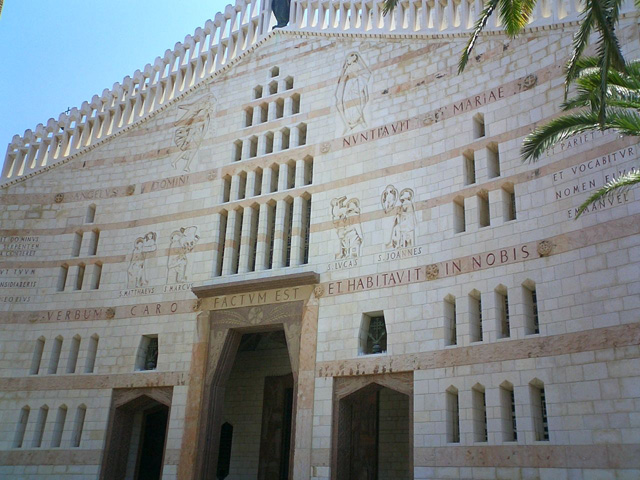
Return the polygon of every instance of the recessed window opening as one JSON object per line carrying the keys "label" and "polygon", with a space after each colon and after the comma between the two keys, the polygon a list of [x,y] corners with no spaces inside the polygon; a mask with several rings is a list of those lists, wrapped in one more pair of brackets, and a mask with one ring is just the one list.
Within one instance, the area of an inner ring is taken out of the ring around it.
{"label": "recessed window opening", "polygon": [[309,262],[310,234],[311,205],[311,197],[305,200],[304,208],[303,229],[303,247],[302,264],[308,264]]}
{"label": "recessed window opening", "polygon": [[488,177],[493,178],[497,177],[501,175],[499,149],[497,144],[493,143],[487,146],[487,161]]}
{"label": "recessed window opening", "polygon": [[281,98],[276,101],[276,119],[283,118],[284,114],[284,99]]}
{"label": "recessed window opening", "polygon": [[488,196],[487,192],[483,191],[477,195],[478,203],[478,220],[480,228],[486,227],[490,225],[490,210]]}
{"label": "recessed window opening", "polygon": [[263,91],[263,90],[262,86],[256,86],[253,90],[254,95],[254,99],[258,99],[262,97]]}
{"label": "recessed window opening", "polygon": [[307,139],[307,125],[303,123],[298,126],[298,146],[306,145]]}
{"label": "recessed window opening", "polygon": [[260,196],[262,193],[263,169],[259,168],[255,170],[255,179],[254,196]]}
{"label": "recessed window opening", "polygon": [[360,354],[381,354],[387,352],[387,332],[385,318],[383,312],[363,313],[360,337]]}
{"label": "recessed window opening", "polygon": [[300,114],[300,110],[301,98],[299,94],[296,94],[292,96],[292,115]]}
{"label": "recessed window opening", "polygon": [[502,422],[503,442],[517,441],[517,428],[516,419],[515,398],[513,385],[508,382],[504,382],[500,387],[501,416]]}
{"label": "recessed window opening", "polygon": [[459,423],[460,419],[458,390],[452,386],[445,392],[446,400],[446,417],[447,443],[460,443],[460,427]]}
{"label": "recessed window opening", "polygon": [[22,448],[27,425],[30,412],[29,406],[24,406],[20,412],[12,446],[14,448]]}
{"label": "recessed window opening", "polygon": [[236,213],[235,229],[234,236],[234,241],[233,258],[234,260],[232,264],[233,268],[230,274],[237,274],[239,270],[240,256],[240,248],[242,231],[242,227],[244,215],[244,209],[238,209]]}
{"label": "recessed window opening", "polygon": [[249,107],[244,110],[244,127],[248,127],[252,126],[253,122],[253,115],[254,109],[253,107]]}
{"label": "recessed window opening", "polygon": [[63,341],[63,337],[59,336],[54,339],[54,340],[52,349],[48,368],[47,373],[50,374],[56,374],[57,372]]}
{"label": "recessed window opening", "polygon": [[67,414],[67,409],[66,405],[61,405],[58,409],[54,425],[54,429],[51,442],[51,448],[59,448],[61,444],[61,441]]}
{"label": "recessed window opening", "polygon": [[98,347],[99,337],[96,333],[90,337],[86,360],[85,361],[85,366],[84,373],[93,373],[94,371]]}
{"label": "recessed window opening", "polygon": [[473,290],[469,295],[469,311],[470,333],[470,342],[478,342],[483,340],[482,317],[482,308],[481,295],[479,291]]}
{"label": "recessed window opening", "polygon": [[241,172],[237,175],[239,176],[238,189],[238,199],[244,199],[246,195],[246,183],[247,177],[246,172]]}
{"label": "recessed window opening", "polygon": [[258,145],[258,141],[257,137],[254,136],[249,139],[250,143],[249,156],[251,158],[253,158],[257,156]]}
{"label": "recessed window opening", "polygon": [[264,103],[259,106],[261,114],[260,117],[260,122],[263,123],[267,122],[268,118],[268,104],[266,103]]}
{"label": "recessed window opening", "polygon": [[95,290],[99,289],[101,280],[102,270],[102,264],[98,262],[98,263],[94,264],[93,269],[93,276],[91,280],[91,289]]}
{"label": "recessed window opening", "polygon": [[39,448],[41,447],[49,409],[47,405],[43,405],[39,410],[34,431],[32,442],[32,448]]}
{"label": "recessed window opening", "polygon": [[464,200],[462,197],[458,197],[453,201],[454,233],[460,233],[465,232],[466,228],[466,222],[465,213]]}
{"label": "recessed window opening", "polygon": [[275,205],[269,205],[268,210],[268,214],[267,243],[268,247],[267,256],[266,269],[272,269],[273,265],[273,260],[274,252],[276,221],[275,209]]}
{"label": "recessed window opening", "polygon": [[306,157],[305,160],[305,185],[311,185],[313,180],[313,158],[311,157]]}
{"label": "recessed window opening", "polygon": [[484,114],[479,113],[473,117],[473,138],[476,139],[481,138],[485,136],[485,127]]}
{"label": "recessed window opening", "polygon": [[96,205],[92,204],[87,207],[87,211],[85,217],[85,223],[94,223],[95,219],[96,209]]}
{"label": "recessed window opening", "polygon": [[516,201],[514,189],[513,185],[508,185],[502,188],[502,193],[504,205],[503,217],[505,222],[515,220],[516,218]]}
{"label": "recessed window opening", "polygon": [[280,72],[280,70],[278,66],[275,66],[270,69],[270,77],[275,77],[279,76]]}
{"label": "recessed window opening", "polygon": [[225,203],[230,201],[231,179],[230,175],[226,175],[223,179],[222,198],[222,203]]}
{"label": "recessed window opening", "polygon": [[265,137],[265,154],[268,154],[273,153],[274,145],[274,135],[272,132],[268,132]]}
{"label": "recessed window opening", "polygon": [[[291,198],[287,203],[286,207],[285,222],[285,228],[286,226],[285,235],[285,250],[285,267],[289,267],[291,264],[291,248],[292,244],[293,222],[293,201]],[[291,169],[288,170],[291,172]]]}
{"label": "recessed window opening", "polygon": [[217,247],[218,259],[217,263],[214,267],[214,276],[221,276],[224,258],[224,247],[226,235],[227,221],[227,215],[224,211],[220,213],[220,224],[218,232]]}
{"label": "recessed window opening", "polygon": [[538,380],[534,380],[529,384],[534,432],[534,437],[536,441],[549,441],[549,434],[547,413],[546,398],[544,384]]}
{"label": "recessed window opening", "polygon": [[273,95],[278,93],[278,85],[277,81],[273,81],[269,83],[269,95]]}
{"label": "recessed window opening", "polygon": [[289,148],[290,144],[290,131],[287,127],[281,131],[282,133],[282,143],[281,150],[285,150]]}
{"label": "recessed window opening", "polygon": [[486,401],[486,397],[484,387],[478,384],[472,388],[472,415],[474,439],[475,442],[487,442],[487,422]]}
{"label": "recessed window opening", "polygon": [[71,374],[75,373],[81,340],[81,338],[78,334],[71,338],[71,344],[67,361],[66,373]]}
{"label": "recessed window opening", "polygon": [[64,291],[67,277],[68,275],[68,266],[63,264],[60,268],[58,278],[57,287],[57,291]]}
{"label": "recessed window opening", "polygon": [[522,289],[525,314],[525,335],[538,334],[539,332],[539,325],[538,304],[537,299],[536,286],[534,282],[529,279],[522,284]]}
{"label": "recessed window opening", "polygon": [[78,232],[74,233],[74,237],[72,243],[72,256],[77,258],[80,254],[81,247],[83,236],[83,232]]}
{"label": "recessed window opening", "polygon": [[507,289],[501,285],[495,289],[495,298],[499,338],[506,338],[510,337],[510,324],[509,305]]}
{"label": "recessed window opening", "polygon": [[77,407],[76,414],[74,421],[74,428],[72,433],[71,444],[71,448],[77,448],[80,446],[86,414],[86,406],[83,404]]}
{"label": "recessed window opening", "polygon": [[476,183],[476,176],[475,155],[472,150],[468,150],[463,153],[463,169],[464,185],[470,185]]}
{"label": "recessed window opening", "polygon": [[75,290],[81,290],[83,285],[85,270],[85,265],[83,264],[79,264],[78,267],[75,286]]}
{"label": "recessed window opening", "polygon": [[30,375],[37,375],[39,371],[45,344],[45,337],[41,337],[35,341],[36,343],[29,372]]}
{"label": "recessed window opening", "polygon": [[294,81],[293,77],[289,76],[285,79],[285,88],[286,90],[290,90],[293,89],[294,83]]}
{"label": "recessed window opening", "polygon": [[89,246],[89,250],[88,255],[93,256],[97,254],[98,245],[100,237],[100,230],[96,229],[92,231],[91,240],[91,242]]}
{"label": "recessed window opening", "polygon": [[156,333],[155,335],[143,335],[141,338],[136,359],[136,371],[149,371],[157,369],[158,355],[158,337]]}
{"label": "recessed window opening", "polygon": [[240,161],[242,158],[242,141],[238,140],[234,142],[233,147],[233,153],[232,157],[233,161]]}
{"label": "recessed window opening", "polygon": [[452,345],[457,345],[457,316],[455,299],[452,295],[448,295],[444,300],[445,338],[445,345],[449,346]]}

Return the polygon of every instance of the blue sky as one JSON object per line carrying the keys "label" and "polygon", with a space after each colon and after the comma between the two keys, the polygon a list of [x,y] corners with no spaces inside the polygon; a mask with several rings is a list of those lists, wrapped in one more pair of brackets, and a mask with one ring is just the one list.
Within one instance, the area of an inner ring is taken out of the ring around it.
{"label": "blue sky", "polygon": [[56,118],[69,107],[78,107],[86,100],[119,82],[126,76],[154,61],[157,56],[163,56],[166,49],[173,49],[175,44],[224,9],[229,0],[5,0],[0,23],[0,166],[3,162],[7,146],[14,134],[21,134],[28,128],[34,130],[38,123],[45,124],[50,117]]}

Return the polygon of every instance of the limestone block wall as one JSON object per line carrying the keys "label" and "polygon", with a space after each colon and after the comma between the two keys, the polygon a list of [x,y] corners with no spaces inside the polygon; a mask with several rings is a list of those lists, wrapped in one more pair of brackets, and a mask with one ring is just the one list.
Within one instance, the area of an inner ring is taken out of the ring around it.
{"label": "limestone block wall", "polygon": [[[72,161],[3,189],[0,195],[0,405],[0,470],[5,476],[98,475],[112,388],[173,386],[173,393],[164,477],[175,479],[187,405],[188,377],[199,306],[190,287],[309,271],[320,273],[316,382],[309,477],[330,478],[333,377],[414,370],[414,478],[484,475],[567,475],[570,470],[586,475],[618,469],[618,475],[637,475],[634,390],[637,359],[637,191],[616,196],[574,222],[575,209],[590,192],[621,172],[637,166],[637,142],[608,133],[579,136],[555,146],[536,165],[521,164],[519,153],[521,139],[534,125],[552,118],[562,98],[563,66],[570,51],[570,26],[530,32],[514,41],[497,34],[486,37],[464,76],[454,75],[465,37],[388,37],[279,33],[226,72],[164,107],[143,124],[123,132]],[[305,234],[300,200],[311,201],[308,261],[283,266],[288,235],[273,235],[273,250],[282,252],[271,269],[243,270],[254,251],[264,259],[271,247],[267,223],[234,225],[221,236],[223,221],[272,208],[282,226],[286,221],[285,203],[292,202],[297,224],[291,227],[291,246],[300,246]],[[508,446],[530,460],[550,450],[565,452],[557,464],[542,460],[512,461],[504,448],[499,389],[505,381],[513,386],[519,439]],[[358,349],[364,313],[383,312],[388,335],[386,354],[361,357]],[[529,385],[544,385],[548,405],[549,441],[534,441]],[[31,407],[25,437],[30,444],[41,405],[49,406],[42,447],[11,446],[23,406]],[[446,442],[446,390],[451,386],[458,390],[460,410],[460,444]],[[485,388],[488,440],[477,446],[473,432],[473,387]],[[158,368],[151,372],[134,371],[142,335],[159,336]],[[300,96],[299,113],[278,117],[277,107],[267,107],[267,119],[256,118],[261,104],[274,105],[292,92]],[[80,450],[69,447],[75,408],[83,403],[87,408]],[[637,25],[630,19],[622,21],[619,34],[631,58],[638,49]],[[259,170],[278,172],[280,185],[251,196]],[[60,447],[50,448],[58,409],[67,405],[67,420]],[[300,124],[306,125],[305,143],[276,148],[288,127],[290,143]],[[184,149],[185,125],[207,125],[198,141]],[[475,446],[497,466],[491,470],[460,452]],[[311,183],[291,173],[307,157],[313,158]],[[276,66],[278,86],[291,75],[294,89],[268,93]],[[537,294],[538,334],[531,331],[531,286]],[[85,372],[91,337],[98,339],[93,372]],[[508,295],[509,335],[503,333],[501,295]],[[75,373],[67,372],[75,337],[80,339]],[[45,340],[38,372],[30,374],[39,339]],[[56,373],[48,373],[58,336],[62,341]],[[592,453],[589,462],[575,452],[575,444]],[[451,304],[456,312],[455,344],[450,323]],[[251,125],[247,125],[247,109],[254,108]],[[264,142],[273,134],[272,153]],[[257,85],[266,90],[255,99]],[[368,95],[348,97],[355,90]]]}

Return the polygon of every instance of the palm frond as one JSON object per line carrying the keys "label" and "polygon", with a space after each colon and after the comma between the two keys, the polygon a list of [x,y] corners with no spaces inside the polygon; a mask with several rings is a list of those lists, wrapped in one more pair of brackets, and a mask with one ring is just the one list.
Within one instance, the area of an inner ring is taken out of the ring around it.
{"label": "palm frond", "polygon": [[383,15],[386,15],[385,16],[394,9],[396,8],[398,1],[399,0],[384,0],[383,5]]}
{"label": "palm frond", "polygon": [[528,23],[536,3],[536,0],[501,0],[499,3],[499,15],[507,34],[512,37],[513,37],[522,31],[522,30]]}
{"label": "palm frond", "polygon": [[[479,36],[482,31],[501,0],[489,0],[479,17],[474,26],[474,29],[460,58],[458,66],[458,73],[462,73],[467,63]],[[398,1],[396,0],[385,0],[385,6],[387,1]]]}
{"label": "palm frond", "polygon": [[575,217],[576,219],[582,215],[587,209],[591,205],[597,202],[607,196],[622,192],[634,185],[640,183],[640,171],[631,171],[611,181],[588,197],[588,198],[584,203],[580,205]]}
{"label": "palm frond", "polygon": [[600,125],[596,114],[590,111],[585,111],[561,116],[540,127],[538,127],[525,138],[521,150],[521,154],[525,162],[537,161],[544,152],[555,144],[565,139],[582,132],[599,129]]}

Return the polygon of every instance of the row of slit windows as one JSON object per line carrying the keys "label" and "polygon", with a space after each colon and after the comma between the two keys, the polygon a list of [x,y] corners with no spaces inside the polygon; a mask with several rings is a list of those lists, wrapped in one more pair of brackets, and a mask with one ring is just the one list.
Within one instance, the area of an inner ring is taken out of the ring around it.
{"label": "row of slit windows", "polygon": [[[71,374],[78,373],[77,366],[82,339],[79,335],[75,335],[70,339],[66,366],[63,371],[59,372],[61,354],[63,350],[64,338],[61,336],[57,336],[52,340],[53,344],[49,356],[49,361],[46,370],[46,374],[53,374],[62,373]],[[46,342],[45,337],[39,337],[36,342],[29,372],[30,375],[37,375],[45,372],[41,365]],[[93,373],[98,349],[99,336],[95,334],[88,338],[88,341],[84,366],[84,373]]]}
{"label": "row of slit windows", "polygon": [[[546,398],[544,384],[536,378],[528,384],[529,394],[529,401],[535,441],[549,441],[549,434]],[[514,387],[511,383],[504,381],[499,388],[499,394],[501,425],[502,442],[518,442],[518,423]],[[471,414],[473,438],[473,442],[488,442],[486,390],[483,385],[477,384],[471,390]],[[446,431],[448,443],[461,443],[460,426],[460,411],[459,390],[452,385],[445,391],[446,401]]]}
{"label": "row of slit windows", "polygon": [[285,91],[293,89],[294,85],[294,78],[288,75],[280,84],[277,78],[280,74],[279,67],[275,66],[269,72],[269,76],[272,80],[264,87],[261,85],[256,86],[253,90],[253,99],[261,99],[265,93],[268,95],[272,95],[277,94],[280,89]]}
{"label": "row of slit windows", "polygon": [[[76,269],[76,275],[74,280],[73,278],[73,290],[79,291],[88,286],[91,290],[95,290],[99,289],[102,275],[102,263],[97,262],[89,265],[82,263],[75,265]],[[59,292],[63,292],[67,286],[70,266],[66,264],[60,265],[56,289]],[[90,278],[87,282],[84,282],[88,267],[92,270]]]}
{"label": "row of slit windows", "polygon": [[[309,259],[311,196],[305,195],[300,197],[283,199],[277,202],[273,201],[258,205],[221,212],[217,243],[217,259],[214,268],[214,276],[251,272],[261,270],[307,264]],[[298,233],[298,242],[294,245],[294,233],[297,229]],[[300,205],[298,214],[293,206],[297,201]],[[265,241],[258,242],[258,235],[264,235]],[[277,239],[277,233],[282,235]]]}
{"label": "row of slit windows", "polygon": [[[527,279],[521,286],[524,309],[525,329],[525,335],[539,334],[539,326],[538,303],[535,283]],[[498,338],[510,338],[512,330],[508,291],[505,286],[501,285],[494,290]],[[480,292],[474,289],[468,295],[469,334],[471,342],[483,342],[483,313],[482,296]],[[448,295],[444,300],[445,334],[445,346],[458,345],[458,330],[459,318],[457,305],[458,300],[452,295]]]}
{"label": "row of slit windows", "polygon": [[293,148],[306,145],[307,141],[307,126],[304,122],[290,128],[286,127],[279,130],[262,133],[260,136],[254,135],[243,140],[237,140],[233,143],[232,154],[232,161],[239,161]]}
{"label": "row of slit windows", "polygon": [[[506,222],[516,220],[517,216],[515,191],[513,185],[508,184],[502,187],[499,191],[501,196],[500,201],[503,207],[502,212],[503,221]],[[491,218],[489,197],[489,193],[483,190],[476,195],[477,203],[477,219],[479,228],[487,227],[491,225]],[[454,233],[460,233],[465,232],[468,226],[467,215],[464,197],[456,197],[453,202],[454,226]]]}
{"label": "row of slit windows", "polygon": [[[49,415],[49,407],[45,404],[39,408],[37,417],[36,417],[30,444],[25,444],[25,438],[31,410],[28,405],[22,407],[18,419],[17,426],[12,446],[14,448],[39,448],[43,447],[43,440],[46,428],[48,424],[47,419]],[[60,448],[62,445],[63,434],[67,425],[68,407],[64,404],[58,407],[53,427],[49,448]],[[74,448],[80,447],[87,409],[85,405],[81,404],[76,408],[76,412],[71,431],[71,437],[69,441],[69,447]]]}
{"label": "row of slit windows", "polygon": [[301,98],[300,94],[296,93],[286,97],[281,97],[276,100],[265,102],[255,106],[249,106],[244,109],[244,115],[243,126],[248,127],[294,115],[299,114],[301,107]]}
{"label": "row of slit windows", "polygon": [[297,162],[292,160],[284,164],[275,164],[264,169],[258,168],[250,172],[240,172],[232,176],[228,175],[223,178],[222,203],[253,197],[312,184],[313,176],[313,157],[307,156],[303,161]]}
{"label": "row of slit windows", "polygon": [[[100,231],[98,229],[94,229],[89,232],[89,243],[86,255],[90,256],[94,256],[97,254],[100,235]],[[78,230],[74,235],[72,243],[72,248],[71,257],[79,257],[82,251],[82,247],[84,235],[85,232]]]}

